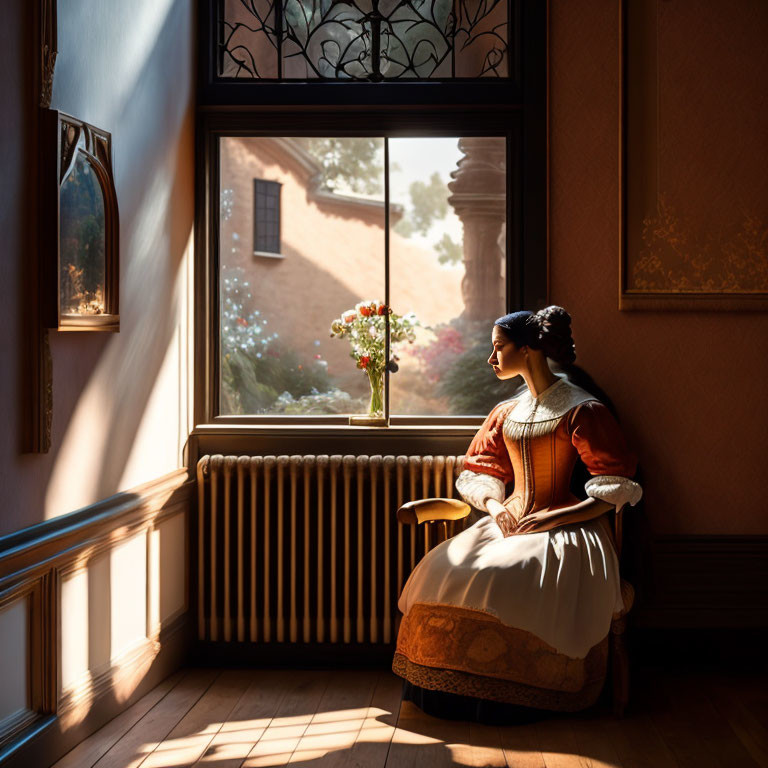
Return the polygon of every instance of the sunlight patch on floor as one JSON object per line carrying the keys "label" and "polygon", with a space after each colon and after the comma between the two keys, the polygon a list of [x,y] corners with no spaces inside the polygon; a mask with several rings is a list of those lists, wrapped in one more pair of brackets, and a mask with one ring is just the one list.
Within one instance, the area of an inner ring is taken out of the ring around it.
{"label": "sunlight patch on floor", "polygon": [[[152,752],[142,764],[142,768],[171,768],[194,763],[197,759],[201,765],[215,765],[226,760],[241,760],[243,768],[262,768],[323,758],[331,752],[348,749],[361,742],[386,743],[391,740],[395,727],[376,719],[393,713],[377,707],[363,707],[350,709],[321,711],[316,713],[272,718],[260,718],[211,723],[198,732],[183,737],[168,739],[155,749],[149,743],[142,748],[143,755]],[[438,739],[407,731],[399,731],[399,739],[402,743],[422,745],[443,742]]]}

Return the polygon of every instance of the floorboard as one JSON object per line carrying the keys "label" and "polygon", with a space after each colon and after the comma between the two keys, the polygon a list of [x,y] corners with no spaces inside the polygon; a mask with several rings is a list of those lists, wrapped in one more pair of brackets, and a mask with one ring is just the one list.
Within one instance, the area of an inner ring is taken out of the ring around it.
{"label": "floorboard", "polygon": [[166,768],[171,765],[175,768],[190,768],[197,763],[221,728],[248,687],[251,675],[238,670],[223,672],[181,719],[163,741],[158,744],[141,765],[141,768]]}
{"label": "floorboard", "polygon": [[287,765],[313,718],[331,678],[330,671],[307,671],[293,678],[291,686],[279,704],[273,718],[249,753],[243,764],[243,768],[262,768],[262,766],[274,766]]}
{"label": "floorboard", "polygon": [[91,737],[82,742],[56,763],[52,768],[80,768],[93,765],[107,752],[150,710],[186,675],[183,671],[175,674],[165,680],[128,709],[105,725]]}
{"label": "floorboard", "polygon": [[260,670],[252,673],[249,687],[231,712],[228,719],[211,742],[199,762],[200,768],[240,768],[248,755],[267,729],[287,692],[299,683],[302,673],[282,670]]}
{"label": "floorboard", "polygon": [[94,768],[138,768],[160,743],[164,741],[177,724],[204,694],[221,672],[213,670],[191,670],[183,679],[138,721],[94,764]]}
{"label": "floorboard", "polygon": [[339,768],[345,765],[348,752],[354,745],[365,722],[377,682],[378,672],[370,670],[343,670],[333,676],[333,684],[327,687],[313,717],[289,761],[292,766],[315,766],[319,768]]}
{"label": "floorboard", "polygon": [[396,726],[402,697],[402,680],[387,669],[379,672],[371,701],[366,713],[366,718],[353,746],[347,753],[346,766],[360,768],[367,766],[385,766]]}
{"label": "floorboard", "polygon": [[768,768],[768,695],[764,673],[747,677],[702,672],[643,670],[625,719],[613,718],[606,703],[588,712],[562,716],[543,716],[534,722],[499,727],[433,718],[402,698],[402,681],[388,670],[214,670],[190,669],[172,676],[61,759],[53,768],[258,768],[289,765],[293,768],[428,768],[451,766],[506,768]]}

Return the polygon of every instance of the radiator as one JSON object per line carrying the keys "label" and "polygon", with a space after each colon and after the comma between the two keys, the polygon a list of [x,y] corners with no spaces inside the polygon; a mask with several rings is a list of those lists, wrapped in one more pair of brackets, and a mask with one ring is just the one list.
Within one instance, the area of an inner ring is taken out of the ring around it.
{"label": "radiator", "polygon": [[463,456],[372,456],[332,455],[230,456],[214,455],[201,458],[197,466],[198,496],[198,635],[201,640],[280,643],[388,643],[393,640],[399,593],[412,568],[431,547],[465,527],[465,521],[416,526],[398,524],[395,511],[405,501],[436,496],[456,497],[454,481],[463,468]]}

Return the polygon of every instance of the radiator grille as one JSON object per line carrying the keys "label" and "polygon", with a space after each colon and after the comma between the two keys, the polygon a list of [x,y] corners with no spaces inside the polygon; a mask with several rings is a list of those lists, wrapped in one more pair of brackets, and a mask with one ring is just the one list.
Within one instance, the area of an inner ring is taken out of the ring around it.
{"label": "radiator grille", "polygon": [[396,509],[407,500],[431,497],[455,497],[454,480],[463,468],[463,456],[372,456],[332,455],[230,456],[214,455],[201,458],[197,466],[198,492],[198,635],[201,640],[294,643],[390,643],[394,636],[397,597],[412,568],[431,547],[464,527],[464,521],[446,525],[401,526],[396,519]]}

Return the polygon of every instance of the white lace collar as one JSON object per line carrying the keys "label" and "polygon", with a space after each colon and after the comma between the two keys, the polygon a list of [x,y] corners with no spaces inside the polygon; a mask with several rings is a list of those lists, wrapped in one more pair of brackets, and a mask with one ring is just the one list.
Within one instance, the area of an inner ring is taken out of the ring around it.
{"label": "white lace collar", "polygon": [[520,395],[513,399],[517,403],[509,414],[506,421],[510,421],[518,423],[537,423],[558,420],[569,411],[578,405],[588,401],[598,400],[597,398],[581,388],[571,383],[564,377],[558,375],[558,380],[534,398],[528,389]]}

